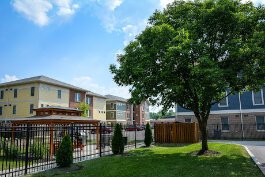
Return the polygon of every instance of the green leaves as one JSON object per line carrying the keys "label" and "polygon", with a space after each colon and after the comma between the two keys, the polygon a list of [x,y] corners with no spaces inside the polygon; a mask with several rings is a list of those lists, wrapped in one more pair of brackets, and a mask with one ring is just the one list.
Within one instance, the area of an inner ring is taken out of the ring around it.
{"label": "green leaves", "polygon": [[[264,47],[265,39],[265,34],[264,30],[265,24],[265,12],[264,7],[254,7],[252,3],[242,4],[236,0],[208,0],[191,2],[179,1],[174,2],[161,12],[157,10],[149,19],[149,26],[132,42],[124,49],[125,53],[119,57],[120,67],[111,65],[110,69],[114,76],[114,81],[120,85],[131,86],[132,101],[136,103],[148,99],[153,103],[163,105],[166,109],[173,106],[177,103],[185,108],[199,113],[203,111],[209,112],[211,105],[217,101],[221,100],[228,87],[230,92],[234,93],[240,91],[245,88],[254,89],[263,86],[265,79],[265,51]],[[242,77],[238,77],[238,73],[241,73]]]}

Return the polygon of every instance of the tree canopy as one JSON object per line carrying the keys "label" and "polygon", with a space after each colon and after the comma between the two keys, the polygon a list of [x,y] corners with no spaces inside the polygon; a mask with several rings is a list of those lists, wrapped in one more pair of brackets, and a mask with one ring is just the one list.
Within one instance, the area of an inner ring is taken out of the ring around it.
{"label": "tree canopy", "polygon": [[251,89],[255,90],[263,86],[265,78],[265,11],[264,6],[255,7],[252,3],[248,3],[244,4],[237,0],[213,0],[199,1],[175,1],[169,5],[162,11],[155,11],[153,15],[149,18],[148,26],[128,45],[124,48],[124,54],[118,56],[119,66],[111,65],[110,69],[114,76],[114,81],[119,85],[131,86],[132,102],[139,102],[148,98],[151,103],[163,105],[167,109],[177,104],[186,109],[193,111],[199,123],[203,139],[204,149],[208,150],[207,140],[204,141],[206,134],[206,128],[211,106],[230,94],[242,91],[244,89]]}

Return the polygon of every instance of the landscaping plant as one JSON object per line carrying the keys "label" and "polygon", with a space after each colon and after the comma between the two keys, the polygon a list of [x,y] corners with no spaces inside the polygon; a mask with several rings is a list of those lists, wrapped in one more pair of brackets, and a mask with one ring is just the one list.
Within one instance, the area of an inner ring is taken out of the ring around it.
{"label": "landscaping plant", "polygon": [[147,147],[149,147],[151,144],[153,139],[152,138],[152,131],[149,123],[147,123],[146,126],[145,131],[145,135],[144,142]]}
{"label": "landscaping plant", "polygon": [[6,142],[3,147],[4,156],[8,159],[13,159],[18,158],[19,154],[20,156],[20,151],[18,147],[16,145],[12,144],[8,145]]}
{"label": "landscaping plant", "polygon": [[115,127],[114,134],[112,138],[112,150],[113,154],[123,154],[124,150],[124,145],[122,132],[122,128],[120,124],[116,124]]}
{"label": "landscaping plant", "polygon": [[65,135],[63,138],[61,143],[56,153],[56,162],[59,167],[70,167],[73,162],[73,148],[71,139],[69,135]]}
{"label": "landscaping plant", "polygon": [[35,159],[43,159],[47,153],[49,149],[48,148],[47,146],[40,141],[34,141],[32,145],[31,143],[30,150],[30,152],[33,156]]}

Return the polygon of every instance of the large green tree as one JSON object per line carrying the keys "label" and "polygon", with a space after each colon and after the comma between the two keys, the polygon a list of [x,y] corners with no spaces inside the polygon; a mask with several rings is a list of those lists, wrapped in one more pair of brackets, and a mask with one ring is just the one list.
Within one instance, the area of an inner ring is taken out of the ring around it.
{"label": "large green tree", "polygon": [[209,0],[205,1],[176,1],[169,5],[162,11],[156,11],[149,19],[149,24],[141,34],[124,49],[124,54],[118,56],[119,66],[111,65],[110,69],[114,76],[115,82],[120,85],[131,86],[130,91],[132,95],[131,102],[139,102],[148,98],[152,104],[156,103],[168,108],[177,104],[186,109],[193,111],[198,121],[202,140],[202,148],[199,154],[203,154],[208,149],[207,136],[207,122],[210,112],[211,106],[218,102],[226,96],[232,94],[242,91],[244,89],[257,89],[264,85],[265,71],[265,52],[264,48],[265,40],[265,13],[264,6],[255,7],[252,3],[244,4],[236,0]]}

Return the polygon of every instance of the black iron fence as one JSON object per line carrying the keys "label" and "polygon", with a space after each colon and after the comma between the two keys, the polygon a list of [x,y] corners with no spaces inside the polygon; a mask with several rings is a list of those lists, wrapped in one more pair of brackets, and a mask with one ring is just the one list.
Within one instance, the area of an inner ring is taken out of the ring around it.
{"label": "black iron fence", "polygon": [[208,134],[208,138],[211,139],[230,139],[249,140],[265,140],[265,124],[208,124],[207,126]]}
{"label": "black iron fence", "polygon": [[[27,125],[14,126],[8,125],[0,127],[0,176],[20,176],[49,169],[56,167],[56,152],[65,134],[69,134],[71,136],[74,152],[73,150],[74,163],[96,158],[107,155],[112,154],[111,145],[111,141],[114,131],[114,126],[106,126],[102,124],[96,126],[88,124],[51,125],[37,125],[25,124]],[[125,146],[125,150],[127,150],[138,147],[143,145],[144,137],[144,129],[142,128],[129,126],[123,126],[123,138]]]}

